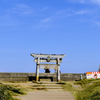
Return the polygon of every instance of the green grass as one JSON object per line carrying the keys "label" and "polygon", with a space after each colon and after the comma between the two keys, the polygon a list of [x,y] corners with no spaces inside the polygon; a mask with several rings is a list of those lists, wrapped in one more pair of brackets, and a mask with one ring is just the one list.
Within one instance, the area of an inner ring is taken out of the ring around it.
{"label": "green grass", "polygon": [[85,79],[78,81],[74,82],[76,81],[70,82],[64,82],[66,83],[61,86],[63,87],[65,91],[70,91],[72,93],[76,100],[100,100],[100,79]]}
{"label": "green grass", "polygon": [[0,84],[0,100],[19,100],[15,98],[12,97],[15,96],[16,96],[20,94],[22,95],[25,94],[20,88],[17,88],[9,85],[5,85],[1,83]]}

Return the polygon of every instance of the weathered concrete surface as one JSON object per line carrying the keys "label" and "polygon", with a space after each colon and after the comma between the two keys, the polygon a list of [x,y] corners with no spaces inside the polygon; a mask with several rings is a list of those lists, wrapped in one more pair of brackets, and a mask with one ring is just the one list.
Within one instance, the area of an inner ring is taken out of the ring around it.
{"label": "weathered concrete surface", "polygon": [[18,97],[19,99],[24,100],[75,100],[71,93],[69,92],[61,91],[55,90],[57,91],[53,90],[52,91],[48,90],[50,91],[32,91],[28,93],[28,95]]}
{"label": "weathered concrete surface", "polygon": [[[33,73],[0,73],[0,81],[29,81],[36,80],[36,76],[35,75],[37,74]],[[85,78],[85,74],[84,73],[61,73],[60,76],[61,80],[64,81],[72,81],[79,80],[81,75],[82,74],[82,77]],[[51,81],[57,81],[57,73],[39,73],[39,80],[42,79],[51,79]]]}

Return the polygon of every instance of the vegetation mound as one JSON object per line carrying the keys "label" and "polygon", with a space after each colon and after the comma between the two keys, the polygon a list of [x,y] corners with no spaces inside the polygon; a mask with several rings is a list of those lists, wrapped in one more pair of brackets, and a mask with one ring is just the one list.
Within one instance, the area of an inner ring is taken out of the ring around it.
{"label": "vegetation mound", "polygon": [[76,82],[76,84],[80,84],[81,85],[83,89],[81,91],[77,92],[76,99],[77,100],[100,100],[100,79],[86,79]]}
{"label": "vegetation mound", "polygon": [[0,100],[19,100],[12,97],[15,96],[17,96],[19,94],[26,94],[23,92],[22,91],[20,88],[16,88],[9,85],[7,85],[0,83]]}
{"label": "vegetation mound", "polygon": [[65,91],[69,91],[73,94],[76,99],[77,100],[100,100],[100,79],[84,79],[82,80],[74,82],[76,81],[71,82],[73,81],[69,82],[70,81],[64,82],[66,83],[61,86],[63,87]]}

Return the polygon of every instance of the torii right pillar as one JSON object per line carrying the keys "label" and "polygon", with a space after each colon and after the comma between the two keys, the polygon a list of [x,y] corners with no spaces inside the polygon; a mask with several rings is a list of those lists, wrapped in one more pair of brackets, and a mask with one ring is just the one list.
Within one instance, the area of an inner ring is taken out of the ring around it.
{"label": "torii right pillar", "polygon": [[57,58],[57,67],[58,65],[57,72],[57,81],[60,82],[60,67],[59,58]]}

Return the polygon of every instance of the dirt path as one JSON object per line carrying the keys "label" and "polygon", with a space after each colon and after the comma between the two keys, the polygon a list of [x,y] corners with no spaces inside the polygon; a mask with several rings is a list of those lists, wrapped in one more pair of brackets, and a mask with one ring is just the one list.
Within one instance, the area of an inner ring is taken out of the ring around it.
{"label": "dirt path", "polygon": [[66,92],[62,90],[54,89],[49,89],[51,90],[43,91],[32,91],[27,94],[28,95],[18,97],[19,99],[24,100],[76,100],[74,98],[70,92]]}

